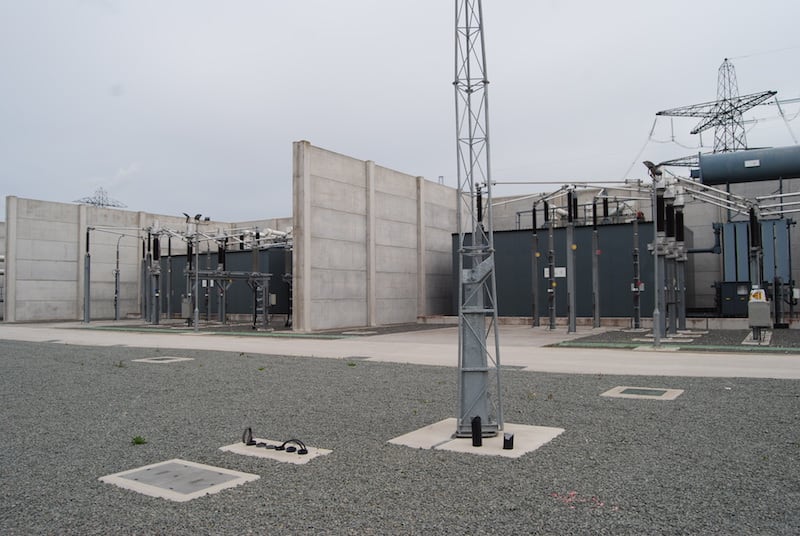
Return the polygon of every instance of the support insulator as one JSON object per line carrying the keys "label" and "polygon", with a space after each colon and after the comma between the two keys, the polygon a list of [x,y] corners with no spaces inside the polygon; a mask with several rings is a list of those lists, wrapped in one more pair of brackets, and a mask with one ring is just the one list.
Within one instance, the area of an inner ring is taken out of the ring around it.
{"label": "support insulator", "polygon": [[657,232],[665,232],[665,203],[663,195],[656,195],[656,228]]}
{"label": "support insulator", "polygon": [[225,246],[227,241],[227,237],[224,242],[220,242],[218,245],[218,263],[225,271],[226,261],[226,250]]}
{"label": "support insulator", "polygon": [[574,218],[573,209],[573,192],[568,190],[567,195],[567,221],[572,224]]}
{"label": "support insulator", "polygon": [[665,224],[666,236],[671,238],[675,236],[675,210],[674,205],[670,204],[665,205]]}
{"label": "support insulator", "polygon": [[572,204],[572,208],[573,220],[577,219],[578,217],[578,197],[577,195],[573,195]]}
{"label": "support insulator", "polygon": [[750,226],[750,231],[751,247],[761,247],[762,245],[760,225],[754,208],[750,208],[749,214]]}

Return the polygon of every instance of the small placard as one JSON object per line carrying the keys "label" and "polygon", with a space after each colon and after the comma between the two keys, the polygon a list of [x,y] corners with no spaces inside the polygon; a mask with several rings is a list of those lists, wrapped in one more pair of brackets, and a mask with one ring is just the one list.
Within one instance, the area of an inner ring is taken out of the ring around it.
{"label": "small placard", "polygon": [[752,160],[745,160],[744,163],[744,167],[747,168],[751,168],[760,167],[760,160],[758,159],[754,159]]}
{"label": "small placard", "polygon": [[[554,267],[554,278],[566,278],[566,267]],[[544,267],[544,278],[548,280],[550,276],[549,271],[549,267]]]}

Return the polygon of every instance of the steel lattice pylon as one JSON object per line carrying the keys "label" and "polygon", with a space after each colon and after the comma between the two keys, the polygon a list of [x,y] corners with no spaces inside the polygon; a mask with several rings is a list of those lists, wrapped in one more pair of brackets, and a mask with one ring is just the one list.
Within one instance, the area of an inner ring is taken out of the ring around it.
{"label": "steel lattice pylon", "polygon": [[742,110],[734,104],[739,96],[738,86],[735,69],[732,63],[726,58],[718,69],[717,102],[718,107],[717,114],[723,120],[716,124],[714,131],[714,152],[729,152],[739,150],[743,150],[747,148],[746,136],[743,121]]}
{"label": "steel lattice pylon", "polygon": [[[698,124],[689,134],[697,134],[714,127],[714,153],[729,152],[747,149],[747,145],[742,113],[764,102],[777,93],[776,91],[766,91],[743,96],[739,96],[735,69],[732,63],[726,58],[721,65],[718,71],[718,77],[717,100],[708,102],[660,111],[655,114],[659,116],[684,117],[698,117],[702,118]],[[664,163],[670,165],[693,165],[695,156],[690,156]]]}
{"label": "steel lattice pylon", "polygon": [[488,118],[488,82],[486,71],[481,0],[456,0],[455,63],[455,97],[457,144],[459,255],[459,368],[457,436],[466,437],[472,435],[473,420],[480,416],[481,436],[496,435],[503,426],[499,369],[500,365],[492,220],[492,187],[491,183]]}

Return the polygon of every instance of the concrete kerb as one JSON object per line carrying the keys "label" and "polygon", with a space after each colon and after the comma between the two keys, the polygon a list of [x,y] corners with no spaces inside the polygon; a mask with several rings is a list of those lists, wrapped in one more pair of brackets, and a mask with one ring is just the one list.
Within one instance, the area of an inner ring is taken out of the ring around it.
{"label": "concrete kerb", "polygon": [[[4,339],[92,346],[122,346],[234,351],[257,354],[344,359],[354,356],[372,361],[453,367],[457,366],[457,327],[451,326],[421,331],[320,340],[307,338],[265,338],[248,336],[137,331],[113,331],[98,329],[77,322],[52,324],[0,324],[0,339]],[[501,365],[531,371],[576,374],[606,374],[674,376],[774,378],[800,379],[800,354],[780,355],[754,351],[746,353],[675,352],[655,349],[651,352],[637,352],[632,349],[586,347],[556,347],[552,345],[599,331],[584,328],[568,335],[562,331],[524,326],[501,326]]]}

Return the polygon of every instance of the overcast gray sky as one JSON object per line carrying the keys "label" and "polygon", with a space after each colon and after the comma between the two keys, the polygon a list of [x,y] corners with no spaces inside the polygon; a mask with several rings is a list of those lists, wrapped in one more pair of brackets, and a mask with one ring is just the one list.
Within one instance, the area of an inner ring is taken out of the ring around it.
{"label": "overcast gray sky", "polygon": [[[291,142],[299,140],[402,171],[455,185],[454,52],[454,2],[450,0],[285,0],[0,0],[0,194],[66,202],[92,195],[99,186],[131,209],[163,214],[200,213],[222,220],[237,221],[291,215]],[[658,110],[716,99],[717,69],[725,57],[734,58],[740,94],[772,89],[783,99],[800,98],[800,76],[798,72],[800,3],[796,0],[763,0],[756,4],[730,0],[674,0],[658,2],[638,0],[484,0],[484,17],[490,90],[492,169],[495,180],[579,181],[622,178],[635,160],[629,179],[646,176],[641,160],[661,161],[697,152],[672,143],[645,143]],[[774,106],[762,106],[745,116],[763,120],[747,126],[749,146],[792,145],[792,136]],[[654,137],[695,148],[700,140],[688,134],[695,121],[659,119]],[[557,185],[495,188],[495,195],[557,189]],[[800,111],[798,103],[784,107],[790,118]],[[789,123],[800,137],[800,119]],[[711,132],[702,141],[711,146]]]}

